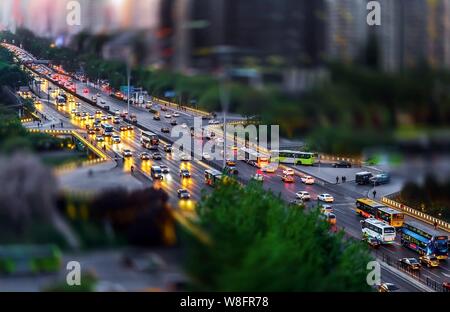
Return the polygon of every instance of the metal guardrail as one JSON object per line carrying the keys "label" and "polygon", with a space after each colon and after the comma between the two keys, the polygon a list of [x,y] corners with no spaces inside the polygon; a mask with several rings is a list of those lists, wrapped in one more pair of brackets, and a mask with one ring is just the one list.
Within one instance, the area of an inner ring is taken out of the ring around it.
{"label": "metal guardrail", "polygon": [[33,122],[33,118],[23,118],[19,120],[21,121],[19,122],[24,123],[28,123]]}
{"label": "metal guardrail", "polygon": [[449,292],[443,286],[443,285],[427,276],[423,277],[420,270],[413,270],[399,262],[398,259],[394,259],[390,256],[382,252],[381,257],[382,261],[388,265],[395,268],[400,271],[407,274],[419,282],[423,284],[437,292]]}
{"label": "metal guardrail", "polygon": [[362,166],[362,160],[348,157],[336,156],[331,155],[319,154],[319,160],[322,161],[328,161],[332,162],[341,161],[345,161],[349,162],[353,165],[360,166]]}
{"label": "metal guardrail", "polygon": [[109,159],[109,157],[103,152],[88,141],[78,133],[76,131],[72,130],[61,130],[41,129],[28,129],[29,132],[42,133],[44,133],[52,135],[71,135],[80,141],[90,149],[99,157],[104,161]]}
{"label": "metal guardrail", "polygon": [[196,109],[190,107],[184,106],[174,103],[158,98],[154,97],[154,100],[158,102],[172,107],[173,108],[178,108],[183,107],[187,111],[197,114],[201,116],[210,116],[211,114],[207,112]]}
{"label": "metal guardrail", "polygon": [[109,157],[99,149],[93,145],[74,130],[62,130],[40,129],[28,129],[29,132],[38,133],[45,133],[51,135],[71,135],[80,141],[98,156],[99,158],[91,160],[87,160],[80,163],[72,163],[59,166],[54,170],[55,174],[61,174],[65,172],[71,171],[77,168],[91,166],[100,164],[109,160]]}
{"label": "metal guardrail", "polygon": [[419,211],[413,208],[407,206],[403,204],[397,202],[387,197],[383,197],[381,201],[385,204],[403,212],[410,216],[432,225],[434,226],[436,223],[438,227],[439,228],[448,232],[450,232],[450,224],[444,221]]}

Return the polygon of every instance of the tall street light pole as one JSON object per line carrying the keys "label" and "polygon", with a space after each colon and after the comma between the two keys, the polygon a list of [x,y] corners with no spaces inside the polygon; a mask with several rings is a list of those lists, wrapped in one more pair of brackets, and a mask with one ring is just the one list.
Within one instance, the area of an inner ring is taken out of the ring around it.
{"label": "tall street light pole", "polygon": [[224,150],[223,161],[223,168],[227,167],[226,166],[227,152],[227,132],[226,128],[227,124],[227,112],[229,107],[230,97],[228,87],[228,75],[226,71],[226,68],[224,68],[224,73],[222,74],[220,86],[220,94],[221,104],[223,112],[223,125],[224,143],[224,147],[223,152]]}
{"label": "tall street light pole", "polygon": [[130,96],[131,78],[131,66],[129,61],[126,62],[127,66],[127,111],[128,117],[130,114]]}
{"label": "tall street light pole", "polygon": [[220,46],[216,48],[216,53],[220,54],[221,64],[222,62],[223,72],[220,81],[220,97],[221,105],[223,113],[223,132],[224,136],[223,163],[223,168],[226,168],[227,152],[227,112],[229,108],[230,100],[230,96],[228,88],[229,80],[229,76],[228,74],[231,50],[231,48],[224,46]]}

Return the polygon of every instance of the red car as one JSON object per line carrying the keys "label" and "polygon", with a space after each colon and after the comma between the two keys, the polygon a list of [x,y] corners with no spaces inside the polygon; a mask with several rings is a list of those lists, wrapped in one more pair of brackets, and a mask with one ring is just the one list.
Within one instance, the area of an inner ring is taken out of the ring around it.
{"label": "red car", "polygon": [[443,282],[442,287],[445,292],[450,292],[450,282]]}
{"label": "red car", "polygon": [[84,94],[88,94],[89,93],[89,89],[87,88],[86,87],[83,91]]}

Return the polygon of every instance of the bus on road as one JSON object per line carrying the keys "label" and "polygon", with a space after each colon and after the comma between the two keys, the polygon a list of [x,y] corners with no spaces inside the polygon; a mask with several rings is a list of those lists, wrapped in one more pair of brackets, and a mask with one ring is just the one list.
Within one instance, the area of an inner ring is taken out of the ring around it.
{"label": "bus on road", "polygon": [[56,106],[61,107],[66,105],[67,101],[67,96],[63,94],[61,94],[57,96],[55,100],[56,104]]}
{"label": "bus on road", "polygon": [[367,238],[373,238],[377,239],[380,243],[384,244],[388,244],[394,242],[396,237],[396,229],[392,226],[389,225],[383,221],[378,220],[373,218],[369,218],[361,221],[360,220],[362,229],[363,237]]}
{"label": "bus on road", "polygon": [[0,246],[0,274],[26,274],[49,273],[59,272],[62,262],[62,255],[60,250],[58,247],[51,245],[44,245],[40,246],[36,245],[13,245],[9,246]]}
{"label": "bus on road", "polygon": [[435,229],[431,229],[424,225],[416,221],[411,220],[404,223],[401,233],[401,241],[402,245],[417,252],[422,255],[432,255],[441,260],[448,258],[448,235],[441,231]]}
{"label": "bus on road", "polygon": [[114,131],[114,130],[113,126],[106,123],[103,123],[101,126],[103,130],[103,135],[109,137],[107,136],[112,136]]}
{"label": "bus on road", "polygon": [[140,141],[143,147],[144,147],[151,150],[157,150],[159,145],[159,138],[157,134],[150,132],[146,131],[142,131],[141,133],[141,137]]}
{"label": "bus on road", "polygon": [[356,206],[356,213],[365,218],[375,218],[386,222],[390,225],[399,228],[403,226],[404,218],[404,213],[388,207],[371,199],[367,198],[357,199],[355,206]]}
{"label": "bus on road", "polygon": [[271,157],[270,162],[274,162],[278,163],[287,164],[299,165],[312,166],[316,163],[316,160],[319,156],[315,153],[297,151],[285,150],[272,150],[271,153]]}
{"label": "bus on road", "polygon": [[220,180],[222,179],[223,175],[221,172],[213,169],[209,170],[210,169],[206,170],[205,171],[205,183],[210,186],[215,187]]}
{"label": "bus on road", "polygon": [[270,164],[270,156],[257,152],[249,148],[241,148],[241,152],[240,159],[244,161],[249,164],[258,168],[262,168]]}
{"label": "bus on road", "polygon": [[378,209],[376,217],[377,219],[382,220],[386,222],[390,225],[395,227],[396,228],[400,228],[403,226],[405,217],[403,212],[398,211],[389,207],[383,207]]}

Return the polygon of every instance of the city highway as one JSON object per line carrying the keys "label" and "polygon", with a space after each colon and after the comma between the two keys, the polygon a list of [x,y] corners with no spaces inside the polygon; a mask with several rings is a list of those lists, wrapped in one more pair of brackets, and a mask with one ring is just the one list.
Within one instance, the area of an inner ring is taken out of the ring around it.
{"label": "city highway", "polygon": [[[122,161],[123,171],[129,172],[133,164],[139,171],[150,179],[150,169],[152,164],[163,164],[169,167],[171,172],[162,182],[155,182],[156,187],[160,187],[170,194],[172,204],[176,202],[179,209],[193,211],[196,203],[200,200],[202,192],[209,193],[212,189],[204,184],[204,170],[211,167],[203,161],[195,160],[184,163],[174,159],[174,155],[169,155],[160,150],[163,157],[162,161],[150,161],[142,162],[137,155],[146,150],[140,145],[140,130],[119,133],[119,126],[126,124],[122,121],[120,125],[113,126],[120,135],[123,142],[117,146],[106,140],[107,152],[112,156],[121,154],[122,149],[129,148],[135,153],[133,159]],[[313,200],[306,205],[310,208],[317,204],[316,198],[319,194],[328,193],[334,197],[333,209],[337,217],[337,229],[343,229],[348,236],[357,239],[361,238],[360,218],[354,213],[354,204],[356,199],[367,195],[371,187],[350,188],[346,186],[326,183],[322,184],[307,185],[301,184],[299,177],[293,184],[286,184],[281,181],[282,171],[281,167],[273,174],[264,173],[264,188],[280,195],[284,199],[289,202],[295,199],[295,193],[301,190],[309,191]],[[153,121],[153,115],[145,108],[132,106],[129,113],[136,114],[139,124],[158,134],[163,143],[171,140],[170,135],[161,133],[161,127],[171,128],[170,119],[163,118],[167,112],[160,112],[161,121]],[[62,119],[83,130],[86,124],[71,117],[70,112],[74,107],[69,105],[59,111],[54,104],[45,101],[48,84],[55,90],[57,85],[47,81],[41,88],[43,106],[41,110],[47,115]],[[394,244],[381,247],[378,256],[383,253],[389,256],[394,263],[398,258],[409,257],[419,257],[415,253],[401,246],[398,239]],[[82,97],[91,97],[101,91],[78,82],[77,91],[81,105],[78,110],[94,114],[99,109],[82,100]],[[450,270],[448,262],[442,262],[441,266],[436,269],[422,268],[422,277],[428,277],[439,283],[450,280]],[[393,274],[383,269],[382,280],[388,282],[393,282],[404,291],[418,291],[417,287]],[[249,182],[252,177],[258,169],[243,162],[237,162],[240,180],[245,183]],[[110,106],[110,114],[117,110],[122,111],[126,110],[126,103],[110,97],[102,93],[98,100],[103,99],[106,103],[99,106]],[[186,123],[188,127],[193,126],[194,116],[184,111],[179,111],[178,124]],[[192,196],[192,201],[176,201],[176,191],[180,188],[185,188],[189,190]],[[180,168],[187,168],[192,174],[192,179],[181,179],[178,175]],[[89,88],[89,95],[83,94],[83,88]],[[94,136],[89,138],[95,140]]]}

